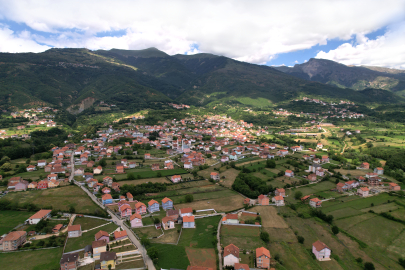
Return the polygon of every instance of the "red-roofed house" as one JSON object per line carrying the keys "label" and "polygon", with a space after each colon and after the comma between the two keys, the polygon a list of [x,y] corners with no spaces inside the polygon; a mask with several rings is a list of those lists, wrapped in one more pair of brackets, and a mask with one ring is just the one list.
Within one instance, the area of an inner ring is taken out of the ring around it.
{"label": "red-roofed house", "polygon": [[170,199],[166,197],[162,200],[162,208],[165,210],[169,209],[173,209],[173,201]]}
{"label": "red-roofed house", "polygon": [[174,175],[171,177],[171,181],[174,183],[177,183],[181,181],[181,179],[182,179],[180,175]]}
{"label": "red-roofed house", "polygon": [[152,200],[148,202],[148,211],[151,213],[160,211],[159,207],[159,203],[156,200]]}
{"label": "red-roofed house", "polygon": [[309,205],[314,208],[316,208],[321,207],[322,202],[321,200],[317,198],[312,198],[314,199],[310,199]]}
{"label": "red-roofed house", "polygon": [[101,230],[95,234],[95,241],[104,240],[108,243],[109,243],[109,233]]}
{"label": "red-roofed house", "polygon": [[172,229],[176,228],[175,227],[174,221],[172,217],[167,216],[163,218],[162,219],[162,225],[165,230]]}
{"label": "red-roofed house", "polygon": [[224,262],[224,266],[233,266],[236,264],[234,263],[239,263],[239,248],[236,246],[232,244],[229,245],[225,247],[224,248],[223,258]]}
{"label": "red-roofed house", "polygon": [[116,231],[114,232],[114,236],[115,240],[120,240],[124,239],[128,237],[127,233],[124,229],[123,231]]}
{"label": "red-roofed house", "polygon": [[184,216],[183,219],[183,228],[195,228],[195,220],[194,216]]}
{"label": "red-roofed house", "polygon": [[329,261],[330,259],[331,251],[329,247],[325,244],[319,240],[314,243],[313,242],[312,251],[318,261]]}
{"label": "red-roofed house", "polygon": [[74,225],[68,226],[68,237],[71,238],[80,237],[82,235],[81,226],[79,223],[78,225]]}
{"label": "red-roofed house", "polygon": [[37,224],[40,220],[49,218],[51,217],[50,212],[51,214],[51,210],[39,210],[39,211],[30,217],[26,222],[26,223],[31,224]]}
{"label": "red-roofed house", "polygon": [[223,216],[222,223],[225,224],[239,224],[238,215],[236,214],[227,214],[224,218]]}
{"label": "red-roofed house", "polygon": [[269,205],[269,198],[265,195],[262,194],[258,196],[258,203],[261,205]]}
{"label": "red-roofed house", "polygon": [[218,172],[211,172],[210,177],[212,179],[217,181],[220,180],[220,176]]}
{"label": "red-roofed house", "polygon": [[280,196],[284,197],[286,196],[285,193],[285,189],[281,188],[276,188],[275,194],[276,196]]}
{"label": "red-roofed house", "polygon": [[273,201],[276,205],[277,206],[284,206],[284,198],[281,196],[276,196],[272,198],[272,203]]}
{"label": "red-roofed house", "polygon": [[365,197],[369,195],[369,189],[366,187],[362,187],[358,189],[357,192],[361,197]]}
{"label": "red-roofed house", "polygon": [[135,205],[136,213],[142,215],[142,214],[146,214],[146,211],[147,209],[145,204],[141,202],[137,202]]}
{"label": "red-roofed house", "polygon": [[133,201],[133,195],[129,192],[128,191],[126,195],[129,202]]}
{"label": "red-roofed house", "polygon": [[289,177],[293,177],[294,176],[294,172],[290,170],[286,170],[285,172],[285,176]]}
{"label": "red-roofed house", "polygon": [[261,247],[256,249],[256,267],[258,268],[262,268],[269,269],[270,267],[270,261],[271,257],[270,255],[270,251],[263,247]]}
{"label": "red-roofed house", "polygon": [[398,184],[394,183],[389,183],[389,189],[393,191],[397,191],[401,190],[401,188]]}
{"label": "red-roofed house", "polygon": [[249,265],[245,264],[237,263],[234,264],[234,269],[237,270],[250,270]]}
{"label": "red-roofed house", "polygon": [[188,207],[190,208],[183,208],[179,210],[179,213],[181,217],[188,216],[192,216],[193,210],[192,212],[192,208]]}
{"label": "red-roofed house", "polygon": [[136,213],[134,214],[130,217],[130,219],[131,227],[133,228],[137,227],[141,227],[143,226],[142,219],[141,215]]}
{"label": "red-roofed house", "polygon": [[37,185],[37,189],[47,189],[48,187],[48,181],[44,180],[40,180],[42,181],[39,181]]}
{"label": "red-roofed house", "polygon": [[130,217],[132,214],[132,210],[130,206],[126,204],[124,205],[120,208],[120,210],[121,218]]}

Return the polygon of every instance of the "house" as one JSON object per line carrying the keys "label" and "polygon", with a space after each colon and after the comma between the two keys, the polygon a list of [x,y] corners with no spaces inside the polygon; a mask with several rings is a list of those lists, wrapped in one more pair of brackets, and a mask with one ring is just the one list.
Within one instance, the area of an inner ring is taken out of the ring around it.
{"label": "house", "polygon": [[369,169],[369,163],[365,162],[363,162],[360,167],[360,168],[365,169]]}
{"label": "house", "polygon": [[401,190],[401,188],[398,184],[394,183],[389,183],[389,190],[393,191],[397,191]]}
{"label": "house", "polygon": [[162,200],[162,208],[165,210],[174,208],[173,207],[173,201],[170,199],[166,197]]}
{"label": "house", "polygon": [[53,233],[58,233],[63,226],[63,224],[59,224],[55,225],[55,226],[52,230]]}
{"label": "house", "polygon": [[129,192],[127,192],[126,195],[129,202],[132,202],[133,200],[133,195]]}
{"label": "house", "polygon": [[258,201],[259,205],[269,205],[269,198],[265,195],[262,194],[258,196]]}
{"label": "house", "polygon": [[179,210],[179,213],[181,217],[190,216],[192,216],[193,210],[192,212],[192,208],[188,207],[190,208],[183,208]]}
{"label": "house", "polygon": [[253,201],[249,198],[245,198],[243,204],[245,205],[249,205],[249,206],[253,204]]}
{"label": "house", "polygon": [[27,166],[26,170],[28,171],[26,172],[30,172],[35,170],[36,168],[36,167],[32,165],[28,165],[30,166]]}
{"label": "house", "polygon": [[317,198],[312,198],[314,199],[310,199],[309,205],[314,208],[316,208],[321,207],[322,202],[321,200]]}
{"label": "house", "polygon": [[91,258],[93,254],[93,250],[91,245],[87,245],[84,250],[84,258]]}
{"label": "house", "polygon": [[107,243],[107,242],[104,238],[104,240],[93,241],[92,243],[93,255],[93,259],[98,260],[100,259],[100,255],[101,253],[106,251]]}
{"label": "house", "polygon": [[134,214],[130,217],[130,220],[131,228],[140,227],[142,227],[143,226],[142,219],[141,215],[136,213]]}
{"label": "house", "polygon": [[100,263],[101,269],[115,269],[117,257],[115,252],[107,251],[106,252],[102,252],[100,255]]}
{"label": "house", "polygon": [[285,189],[283,188],[276,188],[275,193],[276,196],[280,196],[284,197],[286,196],[285,193]]}
{"label": "house", "polygon": [[364,197],[365,197],[369,195],[369,188],[367,187],[362,187],[358,189],[357,192],[359,196]]}
{"label": "house", "polygon": [[37,188],[37,184],[39,183],[36,182],[31,182],[30,184],[29,182],[28,189],[36,189]]}
{"label": "house", "polygon": [[194,168],[193,167],[191,162],[184,162],[184,168],[190,169]]}
{"label": "house", "polygon": [[16,250],[26,242],[26,237],[27,233],[24,231],[13,231],[9,233],[4,237],[4,238],[0,240],[0,248],[4,251],[11,251]]}
{"label": "house", "polygon": [[65,253],[67,254],[63,254],[61,259],[60,262],[60,269],[62,270],[66,270],[77,269],[77,268],[79,264],[79,260],[80,258],[79,253]]}
{"label": "house", "polygon": [[376,186],[380,185],[380,183],[381,179],[379,177],[375,176],[376,177],[372,177],[368,178],[368,185],[372,186]]}
{"label": "house", "polygon": [[229,161],[229,157],[227,156],[222,156],[221,158],[221,162],[228,162]]}
{"label": "house", "polygon": [[316,175],[322,177],[324,176],[324,171],[326,170],[322,169],[320,169],[316,171]]}
{"label": "house", "polygon": [[220,180],[220,176],[218,172],[211,172],[210,177],[212,179],[216,181]]}
{"label": "house", "polygon": [[26,222],[26,223],[31,224],[37,224],[40,220],[50,218],[50,216],[51,210],[39,210],[39,211],[30,217]]}
{"label": "house", "polygon": [[183,228],[195,228],[195,218],[192,214],[192,216],[184,216],[183,219]]}
{"label": "house", "polygon": [[107,232],[101,230],[95,234],[95,241],[104,240],[108,243],[109,243],[110,236],[109,235]]}
{"label": "house", "polygon": [[235,263],[234,266],[234,270],[250,270],[249,265],[247,264]]}
{"label": "house", "polygon": [[142,214],[146,214],[146,206],[145,204],[141,202],[137,202],[135,205],[135,209],[137,214],[142,215]]}
{"label": "house", "polygon": [[159,203],[156,200],[152,200],[148,202],[148,211],[151,213],[160,211],[159,207]]}
{"label": "house", "polygon": [[44,180],[40,180],[42,181],[39,181],[37,185],[37,189],[47,189],[48,187],[48,181]]}
{"label": "house", "polygon": [[272,198],[272,203],[273,201],[276,205],[277,206],[284,206],[284,198],[281,196],[276,196]]}
{"label": "house", "polygon": [[307,179],[310,181],[316,181],[317,179],[316,174],[311,174],[307,176]]}
{"label": "house", "polygon": [[111,177],[107,176],[103,178],[103,184],[110,187],[112,186],[113,180]]}
{"label": "house", "polygon": [[28,181],[24,180],[22,180],[22,181],[15,184],[15,191],[26,191],[28,187],[29,183]]}
{"label": "house", "polygon": [[175,227],[173,218],[167,216],[163,218],[162,219],[162,225],[165,230],[172,229],[176,228]]}
{"label": "house", "polygon": [[377,177],[378,175],[379,174],[372,172],[374,173],[366,173],[366,177],[367,179],[373,177]]}
{"label": "house", "polygon": [[224,266],[233,266],[236,264],[234,263],[239,263],[239,248],[236,246],[232,244],[231,244],[225,247],[224,248],[223,258],[224,262]]}
{"label": "house", "polygon": [[179,217],[179,210],[167,210],[166,212],[166,216],[169,217],[170,217],[174,220],[177,220]]}
{"label": "house", "polygon": [[48,188],[54,188],[59,186],[59,182],[57,180],[51,179],[53,180],[48,181]]}
{"label": "house", "polygon": [[111,186],[113,190],[114,189],[116,192],[120,192],[120,185],[122,184],[115,182],[113,182]]}
{"label": "house", "polygon": [[325,244],[322,242],[318,240],[319,241],[314,242],[312,246],[312,252],[315,256],[318,261],[329,261],[330,259],[331,251],[329,247]]}
{"label": "house", "polygon": [[227,214],[227,215],[223,217],[222,222],[222,224],[239,224],[239,222],[238,215],[236,214]]}
{"label": "house", "polygon": [[258,268],[262,268],[269,269],[270,267],[270,261],[271,257],[270,255],[270,251],[263,247],[261,247],[256,249],[256,267]]}
{"label": "house", "polygon": [[37,162],[37,166],[43,168],[41,167],[45,167],[47,164],[46,160],[40,160]]}
{"label": "house", "polygon": [[72,238],[79,237],[82,235],[81,227],[80,223],[79,225],[74,225],[68,226],[68,238]]}
{"label": "house", "polygon": [[107,187],[105,187],[102,189],[102,193],[107,194],[111,193],[111,189]]}
{"label": "house", "polygon": [[285,172],[285,176],[289,177],[293,177],[294,176],[294,172],[290,170],[286,170]]}
{"label": "house", "polygon": [[159,164],[157,163],[155,163],[151,165],[151,169],[154,170],[152,171],[159,170]]}
{"label": "house", "polygon": [[123,218],[130,217],[132,214],[132,208],[127,204],[126,204],[119,208],[120,210],[121,218]]}
{"label": "house", "polygon": [[336,184],[336,190],[339,192],[343,192],[345,189],[344,190],[345,184],[340,182]]}
{"label": "house", "polygon": [[101,174],[103,170],[102,167],[103,166],[99,166],[93,169],[93,174]]}
{"label": "house", "polygon": [[116,166],[116,173],[123,174],[121,173],[125,173],[124,168],[125,167],[121,165],[117,165],[119,166]]}
{"label": "house", "polygon": [[327,156],[322,156],[322,161],[321,159],[322,163],[328,163],[329,161],[329,157]]}
{"label": "house", "polygon": [[377,173],[377,175],[383,175],[384,173],[384,169],[380,167],[378,167],[374,169],[374,173]]}
{"label": "house", "polygon": [[103,205],[110,204],[114,203],[113,202],[113,200],[111,194],[104,194],[102,197],[102,201]]}
{"label": "house", "polygon": [[171,177],[171,181],[174,183],[177,183],[181,181],[182,179],[180,175],[174,175]]}
{"label": "house", "polygon": [[116,231],[114,232],[114,236],[115,240],[121,240],[127,238],[128,238],[127,232],[124,230],[122,231]]}

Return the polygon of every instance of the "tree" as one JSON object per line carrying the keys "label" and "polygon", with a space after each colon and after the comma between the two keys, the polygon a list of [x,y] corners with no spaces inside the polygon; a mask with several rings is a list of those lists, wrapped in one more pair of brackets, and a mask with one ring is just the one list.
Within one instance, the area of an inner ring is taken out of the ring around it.
{"label": "tree", "polygon": [[297,236],[298,242],[301,244],[303,244],[305,240],[304,237],[300,236]]}
{"label": "tree", "polygon": [[294,198],[297,200],[301,199],[303,194],[302,193],[301,191],[296,191],[294,195]]}
{"label": "tree", "polygon": [[266,243],[268,243],[270,240],[269,235],[268,233],[263,231],[263,232],[260,233],[260,238]]}
{"label": "tree", "polygon": [[269,158],[266,162],[266,167],[269,168],[275,168],[276,166],[276,164],[274,160],[270,159]]}
{"label": "tree", "polygon": [[399,260],[398,261],[400,265],[404,268],[405,268],[405,259],[399,258]]}
{"label": "tree", "polygon": [[156,258],[158,258],[158,251],[156,247],[152,247],[148,249],[147,250],[147,254],[153,261]]}
{"label": "tree", "polygon": [[105,167],[107,166],[107,163],[105,159],[104,158],[100,160],[99,163],[100,166]]}
{"label": "tree", "polygon": [[110,264],[109,263],[108,268],[110,270],[112,269],[112,265]]}
{"label": "tree", "polygon": [[161,177],[162,176],[161,172],[157,172],[157,177]]}
{"label": "tree", "polygon": [[332,231],[334,235],[337,235],[339,232],[339,228],[336,226],[332,226]]}
{"label": "tree", "polygon": [[159,218],[155,218],[154,220],[154,224],[159,224],[160,223],[160,219]]}
{"label": "tree", "polygon": [[150,240],[148,238],[144,237],[141,239],[141,244],[146,247],[149,247],[150,245]]}
{"label": "tree", "polygon": [[375,268],[374,264],[370,262],[366,262],[364,265],[364,270],[375,270]]}
{"label": "tree", "polygon": [[72,206],[70,206],[69,209],[69,213],[75,213],[75,208]]}
{"label": "tree", "polygon": [[187,194],[185,197],[185,201],[186,203],[190,203],[193,202],[194,199],[192,194]]}

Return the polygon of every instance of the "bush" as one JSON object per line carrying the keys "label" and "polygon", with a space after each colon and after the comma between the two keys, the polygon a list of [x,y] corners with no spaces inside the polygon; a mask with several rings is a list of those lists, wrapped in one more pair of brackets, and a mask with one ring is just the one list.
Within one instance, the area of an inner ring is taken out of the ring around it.
{"label": "bush", "polygon": [[364,270],[375,270],[375,268],[374,264],[370,262],[366,262],[364,265]]}
{"label": "bush", "polygon": [[339,232],[339,228],[336,226],[332,226],[332,231],[334,235],[337,235]]}
{"label": "bush", "polygon": [[192,194],[187,194],[185,197],[185,201],[186,203],[190,203],[193,202],[194,199]]}
{"label": "bush", "polygon": [[294,198],[297,200],[301,199],[303,195],[301,191],[296,191],[294,195]]}
{"label": "bush", "polygon": [[297,239],[300,244],[303,244],[305,240],[304,237],[300,236],[297,236]]}
{"label": "bush", "polygon": [[268,243],[270,240],[269,235],[268,233],[263,231],[263,232],[260,233],[260,238],[266,243]]}

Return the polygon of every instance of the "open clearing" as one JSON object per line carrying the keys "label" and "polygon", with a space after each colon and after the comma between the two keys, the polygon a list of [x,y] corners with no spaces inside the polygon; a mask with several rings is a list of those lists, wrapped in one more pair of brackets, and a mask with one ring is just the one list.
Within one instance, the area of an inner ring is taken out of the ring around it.
{"label": "open clearing", "polygon": [[220,232],[221,240],[221,246],[224,247],[230,244],[234,244],[241,249],[253,250],[256,248],[264,245],[264,242],[260,238],[260,228],[258,227],[241,226],[233,225],[222,225],[221,228],[221,234]]}
{"label": "open clearing", "polygon": [[215,249],[200,249],[186,248],[187,257],[188,257],[191,266],[198,266],[212,268],[215,270],[217,265],[216,264],[216,256]]}
{"label": "open clearing", "polygon": [[69,207],[73,206],[77,213],[89,214],[93,214],[96,209],[98,210],[100,209],[88,196],[80,187],[74,186],[69,186],[50,189],[42,190],[37,190],[21,192],[12,192],[6,195],[4,198],[13,202],[17,202],[20,204],[28,203],[32,203],[36,205],[41,208],[50,208],[63,211],[68,211]]}
{"label": "open clearing", "polygon": [[225,179],[221,179],[220,181],[223,185],[229,188],[231,188],[231,187],[240,171],[232,168],[220,173],[221,178],[224,176],[225,176]]}
{"label": "open clearing", "polygon": [[31,216],[36,213],[34,212],[15,211],[11,211],[5,210],[4,211],[0,211],[0,235],[7,233],[16,227],[17,225],[22,224]]}
{"label": "open clearing", "polygon": [[288,226],[284,220],[281,216],[276,213],[278,213],[276,207],[272,206],[256,206],[248,210],[251,212],[259,212],[262,219],[262,223],[263,227],[272,228],[288,228]]}
{"label": "open clearing", "polygon": [[214,209],[219,212],[224,212],[242,208],[243,206],[243,200],[244,198],[240,195],[234,195],[223,198],[209,199],[205,200],[195,201],[191,203],[176,204],[176,209],[191,207],[196,210],[209,209]]}

